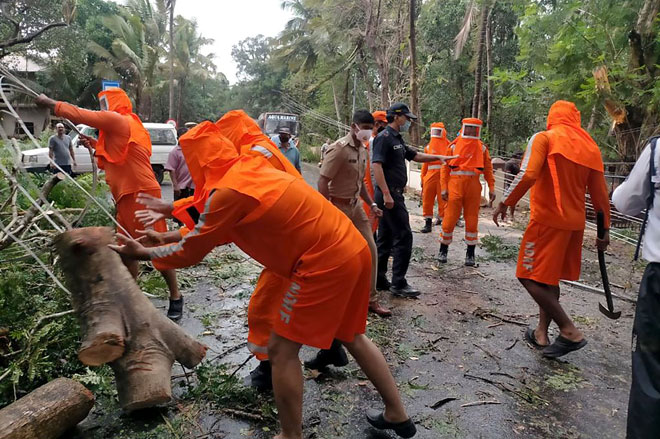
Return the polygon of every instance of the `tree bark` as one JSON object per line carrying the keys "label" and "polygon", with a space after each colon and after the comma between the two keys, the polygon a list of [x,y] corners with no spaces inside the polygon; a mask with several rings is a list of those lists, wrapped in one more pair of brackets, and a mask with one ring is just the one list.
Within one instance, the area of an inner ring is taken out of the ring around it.
{"label": "tree bark", "polygon": [[0,411],[0,439],[56,439],[86,418],[94,403],[94,395],[81,384],[68,378],[59,378],[38,388]]}
{"label": "tree bark", "polygon": [[492,26],[490,18],[487,23],[486,32],[486,49],[487,81],[487,106],[486,125],[491,136],[491,145],[492,143],[492,137],[493,131],[491,128],[492,112],[494,96],[494,91],[493,82],[491,78],[493,73],[492,38]]}
{"label": "tree bark", "polygon": [[422,123],[419,101],[419,96],[417,70],[416,30],[416,23],[417,15],[416,0],[410,0],[410,6],[409,21],[410,26],[409,41],[410,45],[411,99],[412,112],[418,117],[417,123],[412,124],[410,133],[411,137],[411,141],[413,145],[421,145],[420,134],[420,127]]}
{"label": "tree bark", "polygon": [[486,34],[487,23],[489,14],[489,9],[487,6],[483,6],[479,31],[479,37],[477,51],[477,62],[475,72],[475,85],[474,96],[472,106],[472,117],[481,119],[482,86],[483,82],[483,70]]}
{"label": "tree bark", "polygon": [[155,406],[169,402],[171,398],[171,370],[174,359],[189,368],[195,367],[205,356],[207,347],[190,337],[177,325],[160,313],[142,293],[118,255],[107,247],[113,240],[113,231],[109,228],[96,227],[76,229],[59,235],[55,240],[56,249],[60,257],[60,263],[72,294],[73,307],[81,321],[83,340],[78,355],[83,364],[94,366],[109,363],[115,374],[120,405],[125,410],[129,411]]}

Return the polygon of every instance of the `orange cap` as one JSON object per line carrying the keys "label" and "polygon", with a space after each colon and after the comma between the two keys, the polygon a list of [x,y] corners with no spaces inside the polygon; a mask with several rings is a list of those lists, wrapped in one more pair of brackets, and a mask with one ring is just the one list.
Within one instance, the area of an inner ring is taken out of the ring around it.
{"label": "orange cap", "polygon": [[387,123],[387,121],[386,112],[381,110],[371,113],[374,118],[376,122],[382,122]]}

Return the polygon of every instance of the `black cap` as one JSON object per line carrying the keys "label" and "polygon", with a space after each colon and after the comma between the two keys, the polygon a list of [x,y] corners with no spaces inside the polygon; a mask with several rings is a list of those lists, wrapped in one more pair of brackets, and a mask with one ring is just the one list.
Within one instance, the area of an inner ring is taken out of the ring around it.
{"label": "black cap", "polygon": [[412,113],[407,105],[403,103],[395,103],[391,105],[387,111],[387,114],[395,116],[404,115],[412,119],[417,119],[417,117]]}

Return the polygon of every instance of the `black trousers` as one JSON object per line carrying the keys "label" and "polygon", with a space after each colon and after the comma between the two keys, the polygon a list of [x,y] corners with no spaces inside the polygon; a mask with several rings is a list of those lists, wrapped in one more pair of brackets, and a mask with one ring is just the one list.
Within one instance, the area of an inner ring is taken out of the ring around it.
{"label": "black trousers", "polygon": [[650,263],[647,267],[641,282],[633,330],[632,375],[632,383],[629,402],[627,424],[627,439],[646,439],[660,437],[660,263]]}
{"label": "black trousers", "polygon": [[383,216],[380,220],[377,237],[378,259],[378,284],[386,281],[389,257],[393,255],[392,276],[392,286],[402,288],[407,285],[406,276],[412,252],[413,237],[409,221],[409,215],[406,207],[402,189],[390,188],[391,194],[394,201],[393,209],[386,209],[384,205],[383,194],[380,188],[376,187],[375,194],[375,201],[383,211]]}

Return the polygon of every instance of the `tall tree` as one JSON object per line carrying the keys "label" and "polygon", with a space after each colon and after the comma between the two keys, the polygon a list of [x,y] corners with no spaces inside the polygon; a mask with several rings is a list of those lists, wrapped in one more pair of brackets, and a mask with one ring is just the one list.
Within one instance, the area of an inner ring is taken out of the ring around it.
{"label": "tall tree", "polygon": [[419,117],[418,122],[411,126],[411,140],[414,145],[420,145],[420,125],[422,121],[419,104],[419,96],[417,72],[417,55],[416,32],[416,28],[415,27],[418,13],[416,5],[416,0],[410,0],[409,24],[410,24],[409,40],[410,48],[410,61],[411,95],[412,112]]}
{"label": "tall tree", "polygon": [[174,48],[174,11],[176,3],[176,0],[167,0],[167,7],[169,15],[169,107],[168,118],[171,119],[174,117]]}

